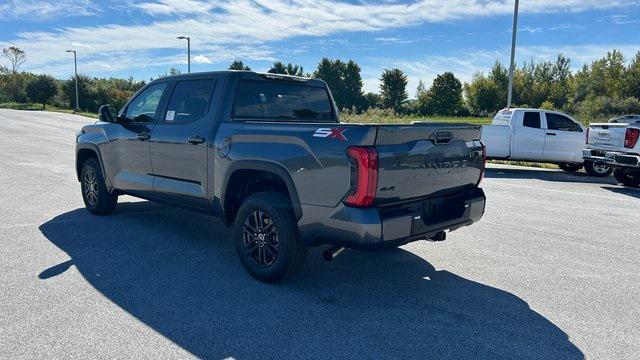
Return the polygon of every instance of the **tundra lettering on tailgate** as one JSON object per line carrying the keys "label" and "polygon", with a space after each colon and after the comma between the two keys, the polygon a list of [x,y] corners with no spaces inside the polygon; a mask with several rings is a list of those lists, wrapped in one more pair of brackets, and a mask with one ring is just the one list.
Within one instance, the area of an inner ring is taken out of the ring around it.
{"label": "tundra lettering on tailgate", "polygon": [[463,161],[440,162],[425,162],[424,165],[427,171],[427,175],[431,175],[433,174],[437,175],[444,174],[449,174],[464,171],[468,164],[468,161],[462,160]]}

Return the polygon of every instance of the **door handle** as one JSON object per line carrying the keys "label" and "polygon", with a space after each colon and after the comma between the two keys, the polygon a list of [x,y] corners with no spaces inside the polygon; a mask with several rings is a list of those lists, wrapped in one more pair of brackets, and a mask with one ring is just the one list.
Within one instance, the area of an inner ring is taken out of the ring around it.
{"label": "door handle", "polygon": [[546,135],[552,136],[556,136],[558,134],[554,133],[547,132]]}
{"label": "door handle", "polygon": [[147,132],[142,132],[137,134],[137,138],[142,141],[147,140],[150,138],[150,134]]}
{"label": "door handle", "polygon": [[187,141],[191,144],[195,145],[204,143],[205,141],[206,140],[202,137],[198,135],[196,135],[187,139]]}

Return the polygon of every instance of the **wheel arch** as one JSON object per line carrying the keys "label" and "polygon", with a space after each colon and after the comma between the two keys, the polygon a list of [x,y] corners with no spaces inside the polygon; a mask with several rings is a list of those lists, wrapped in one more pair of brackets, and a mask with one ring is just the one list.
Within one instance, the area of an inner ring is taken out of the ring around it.
{"label": "wheel arch", "polygon": [[[280,181],[281,184],[272,183],[272,185],[281,185],[282,191],[289,197],[296,220],[299,220],[302,216],[302,210],[301,205],[295,185],[290,174],[282,165],[266,161],[252,160],[241,160],[233,163],[228,169],[225,175],[219,199],[221,204],[223,221],[228,225],[232,223],[237,208],[234,209],[234,192],[238,190],[242,181],[247,182],[246,175],[258,176],[260,180],[267,179],[264,177],[269,177],[270,181]],[[247,195],[251,195],[250,191]]]}
{"label": "wheel arch", "polygon": [[107,176],[102,158],[99,150],[97,146],[93,144],[79,144],[76,153],[76,160],[75,165],[77,178],[80,182],[80,176],[82,168],[83,163],[91,158],[95,158],[98,162],[102,173],[105,180],[106,185],[110,188],[110,182]]}

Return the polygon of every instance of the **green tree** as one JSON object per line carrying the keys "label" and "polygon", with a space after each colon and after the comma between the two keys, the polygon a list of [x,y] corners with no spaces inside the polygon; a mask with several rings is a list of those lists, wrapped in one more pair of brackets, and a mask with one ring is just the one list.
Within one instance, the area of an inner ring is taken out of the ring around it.
{"label": "green tree", "polygon": [[241,60],[234,60],[230,65],[228,68],[228,70],[242,70],[249,71],[251,70],[249,66],[245,65]]}
{"label": "green tree", "polygon": [[344,107],[350,109],[354,109],[357,111],[361,111],[365,109],[363,89],[363,81],[361,75],[361,69],[359,65],[352,60],[348,60],[341,69],[342,71],[342,79],[344,83],[343,89],[344,93]]}
{"label": "green tree", "polygon": [[427,90],[425,85],[421,78],[416,89],[416,98],[418,99],[420,98],[422,94],[426,93]]}
{"label": "green tree", "polygon": [[26,86],[26,91],[27,95],[31,101],[37,103],[41,103],[44,110],[45,104],[49,102],[56,94],[58,90],[57,82],[53,77],[46,75],[39,75],[31,80]]}
{"label": "green tree", "polygon": [[8,60],[10,65],[10,69],[12,73],[18,73],[19,69],[26,61],[26,53],[18,47],[12,46],[7,47],[9,48],[3,48],[2,52],[4,57]]}
{"label": "green tree", "polygon": [[376,93],[370,92],[369,92],[364,95],[364,106],[365,110],[371,108],[380,108],[382,105],[382,99],[381,95]]}
{"label": "green tree", "polygon": [[625,96],[630,97],[634,97],[640,100],[640,50],[635,56],[627,68],[624,83],[624,92]]}
{"label": "green tree", "polygon": [[297,76],[304,76],[304,71],[302,66],[290,64],[289,62],[286,66],[282,61],[277,61],[273,63],[273,65],[268,71],[269,73],[278,74]]}
{"label": "green tree", "polygon": [[351,60],[344,62],[338,59],[334,60],[327,58],[322,58],[312,76],[315,78],[320,79],[326,82],[331,92],[337,107],[341,110],[345,109],[350,110],[354,109],[358,112],[362,111],[370,106],[363,93],[363,83],[361,75],[361,68],[355,61]]}
{"label": "green tree", "polygon": [[381,89],[382,103],[384,107],[393,109],[397,112],[401,111],[403,102],[409,97],[406,89],[408,82],[408,78],[401,70],[396,68],[397,69],[385,69],[382,74],[380,79],[381,83],[380,87]]}
{"label": "green tree", "polygon": [[418,99],[419,105],[425,108],[424,113],[430,113],[449,116],[459,114],[463,108],[462,83],[450,72],[445,72],[435,78],[429,90]]}
{"label": "green tree", "polygon": [[499,110],[504,107],[505,101],[503,97],[503,92],[493,80],[481,73],[479,73],[474,75],[472,81],[464,86],[464,89],[468,105],[472,113],[479,116],[487,116],[492,115]]}

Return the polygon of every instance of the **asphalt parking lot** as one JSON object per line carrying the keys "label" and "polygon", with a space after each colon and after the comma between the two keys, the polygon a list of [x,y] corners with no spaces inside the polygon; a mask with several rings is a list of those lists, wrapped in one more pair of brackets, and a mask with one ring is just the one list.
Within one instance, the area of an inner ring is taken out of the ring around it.
{"label": "asphalt parking lot", "polygon": [[618,187],[613,178],[601,179],[549,170],[492,165],[483,183],[488,199],[487,213],[480,223],[449,234],[449,239],[441,243],[416,242],[398,249],[375,253],[348,251],[329,264],[322,261],[320,249],[311,250],[300,276],[279,285],[266,285],[251,279],[238,262],[229,231],[215,218],[123,196],[114,216],[94,217],[84,210],[74,171],[74,132],[91,119],[67,114],[0,110],[0,205],[3,220],[0,224],[0,358],[154,358],[158,357],[251,358],[563,358],[627,359],[640,358],[640,190]]}

